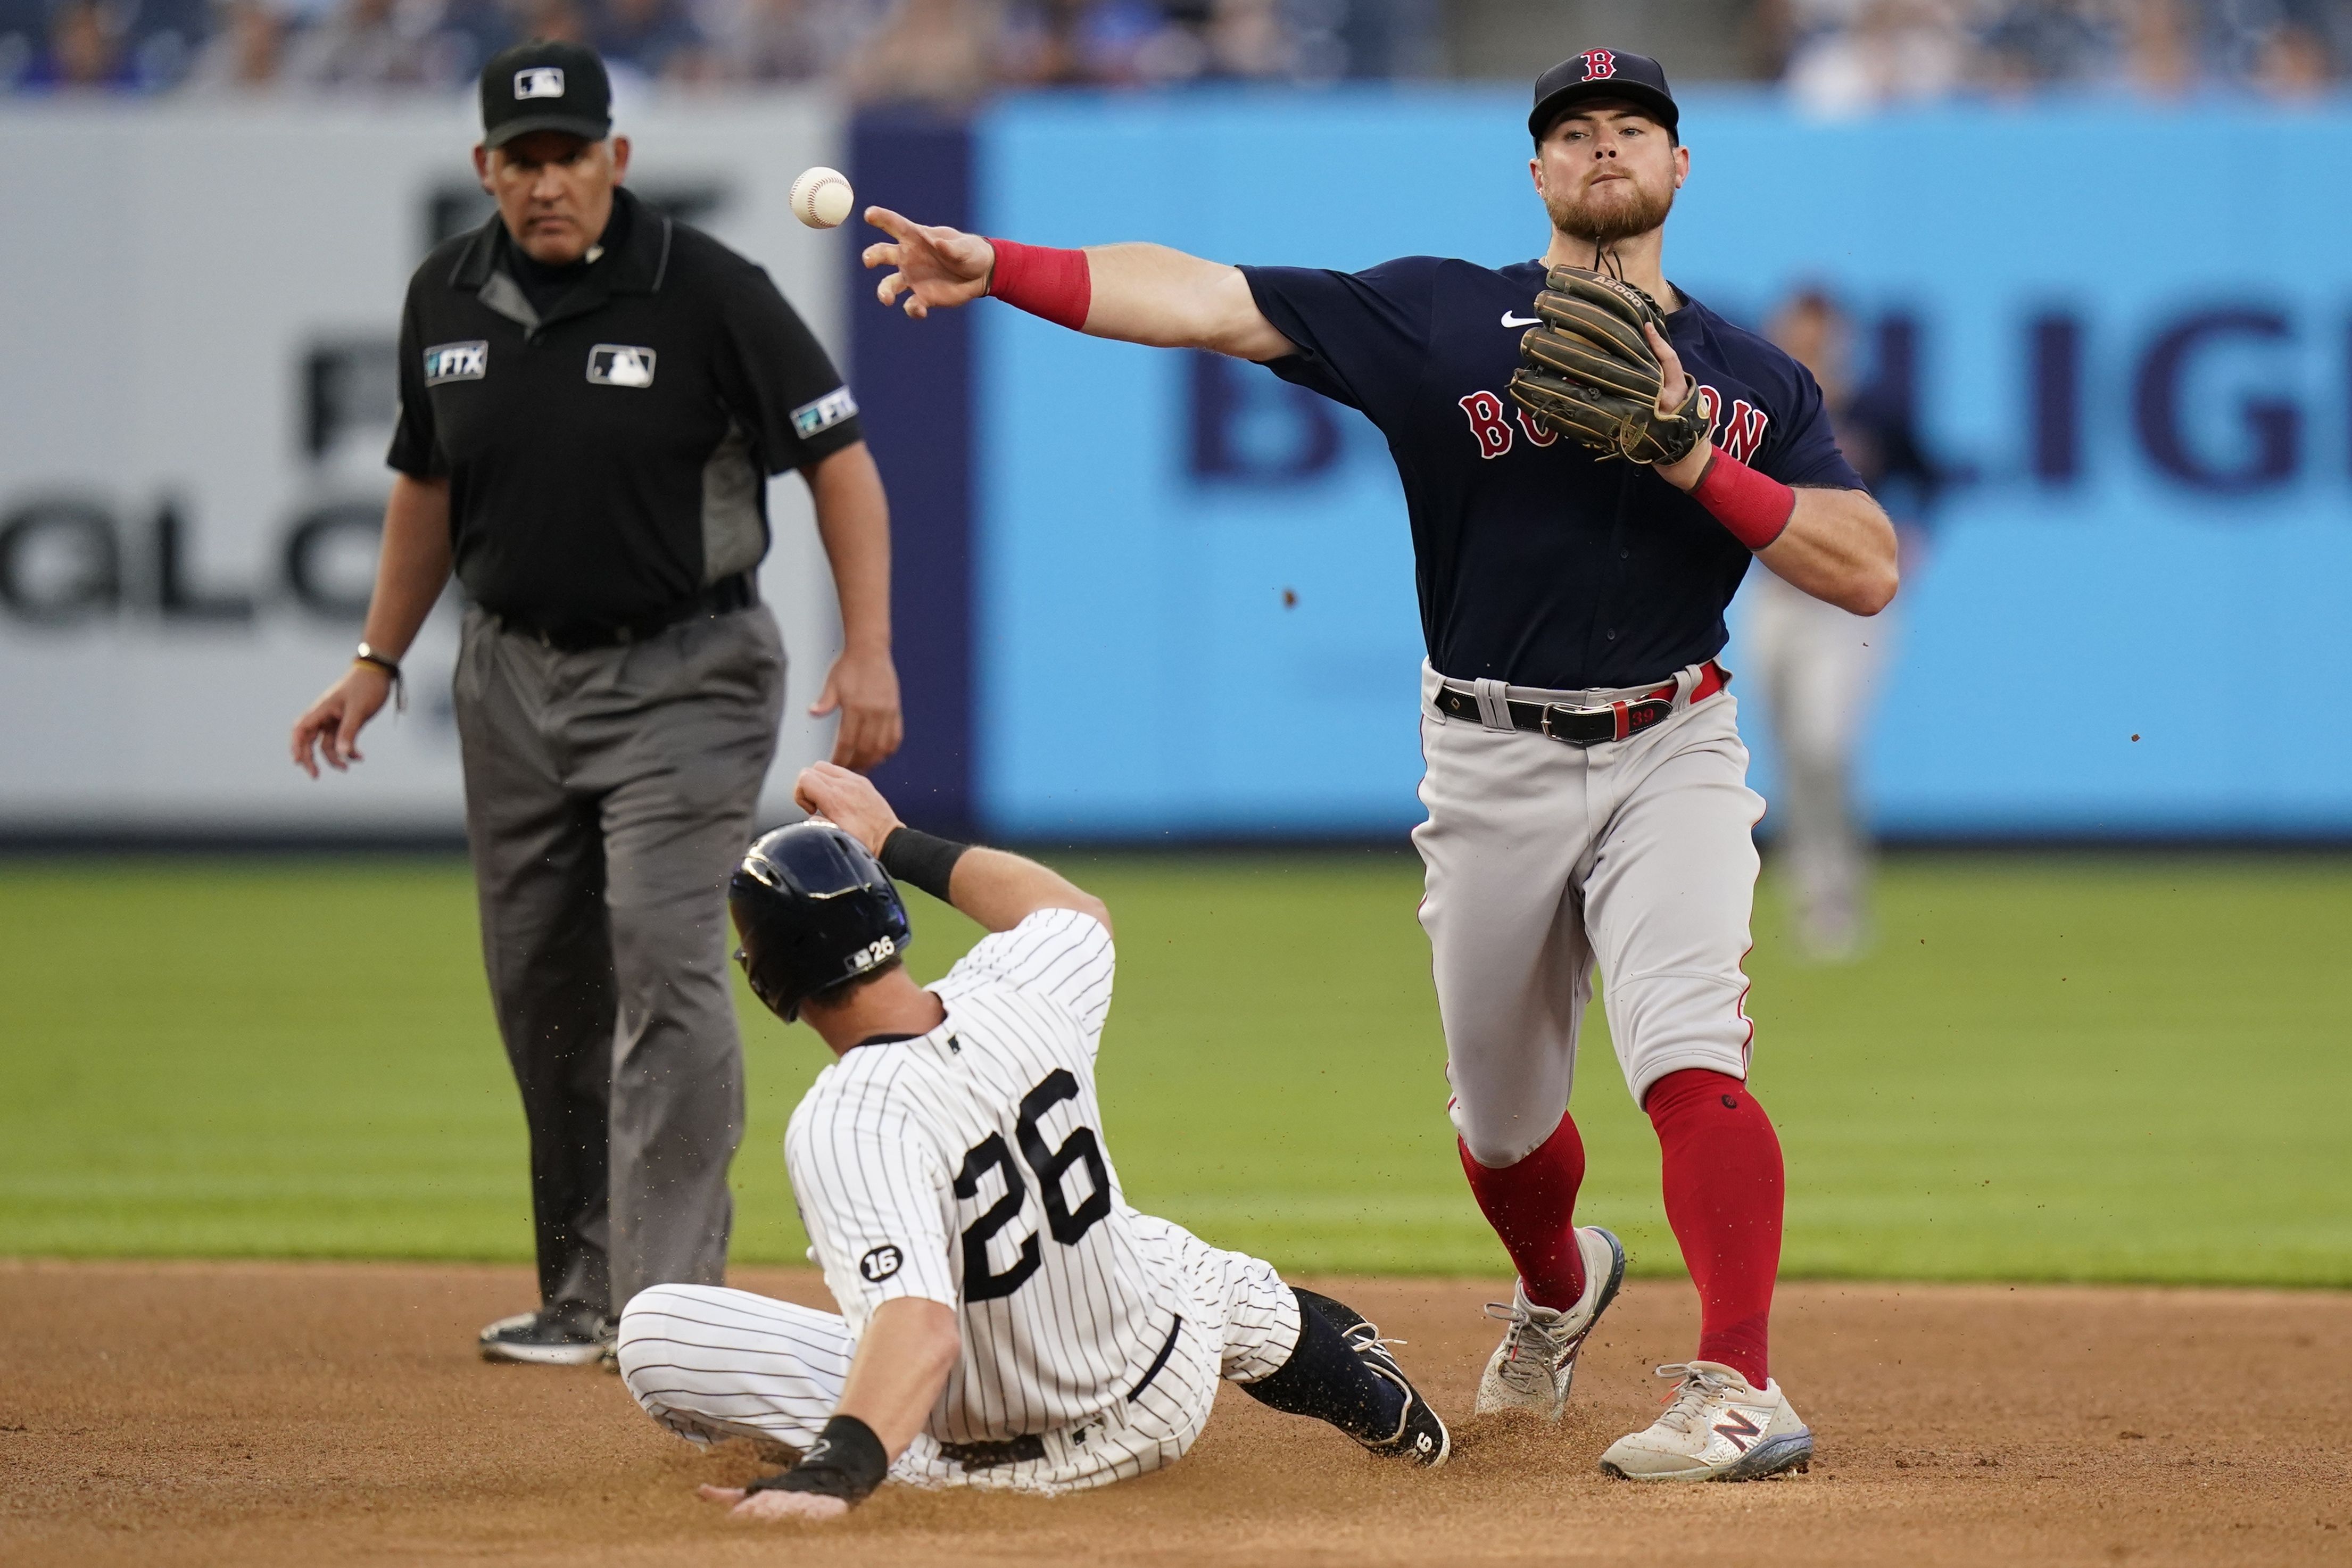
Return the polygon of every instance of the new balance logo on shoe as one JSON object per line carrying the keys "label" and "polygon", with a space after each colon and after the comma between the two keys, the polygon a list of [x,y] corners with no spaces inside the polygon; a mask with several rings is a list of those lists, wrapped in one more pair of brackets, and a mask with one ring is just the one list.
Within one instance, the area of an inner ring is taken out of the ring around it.
{"label": "new balance logo on shoe", "polygon": [[1728,1441],[1738,1450],[1744,1453],[1748,1446],[1748,1440],[1759,1436],[1761,1430],[1744,1411],[1733,1410],[1727,1420],[1714,1424],[1712,1429]]}

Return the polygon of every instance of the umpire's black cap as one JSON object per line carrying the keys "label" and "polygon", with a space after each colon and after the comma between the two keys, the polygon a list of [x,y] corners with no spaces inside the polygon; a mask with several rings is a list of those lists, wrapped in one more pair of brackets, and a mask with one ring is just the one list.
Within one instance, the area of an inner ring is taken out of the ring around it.
{"label": "umpire's black cap", "polygon": [[753,843],[730,880],[729,906],[741,945],[736,955],[757,998],[782,1019],[791,1022],[806,998],[887,965],[911,944],[911,929],[896,886],[872,854],[852,834],[827,821],[813,820],[768,832]]}
{"label": "umpire's black cap", "polygon": [[518,137],[539,131],[557,131],[600,141],[611,132],[611,84],[599,55],[584,46],[567,42],[535,40],[509,47],[493,57],[482,69],[479,85],[485,145],[495,149]]}
{"label": "umpire's black cap", "polygon": [[1534,106],[1528,123],[1531,136],[1539,143],[1563,113],[1578,102],[1594,99],[1615,99],[1633,103],[1651,114],[1672,135],[1677,133],[1679,112],[1662,67],[1654,58],[1608,49],[1592,49],[1565,60],[1543,72],[1534,85]]}

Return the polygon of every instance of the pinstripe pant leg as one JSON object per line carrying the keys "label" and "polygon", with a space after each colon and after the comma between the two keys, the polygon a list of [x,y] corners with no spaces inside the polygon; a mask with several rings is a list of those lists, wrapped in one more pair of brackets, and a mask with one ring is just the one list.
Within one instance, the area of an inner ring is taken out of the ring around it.
{"label": "pinstripe pant leg", "polygon": [[667,1283],[642,1290],[623,1312],[616,1353],[625,1382],[642,1407],[658,1422],[698,1444],[726,1437],[754,1437],[803,1450],[814,1441],[837,1404],[856,1346],[844,1318],[733,1289]]}
{"label": "pinstripe pant leg", "polygon": [[1215,1248],[1175,1223],[1153,1216],[1137,1215],[1133,1222],[1139,1247],[1148,1260],[1171,1280],[1189,1301],[1187,1321],[1216,1347],[1219,1376],[1244,1384],[1270,1375],[1285,1364],[1295,1348],[1301,1328],[1297,1299],[1270,1263],[1244,1253]]}

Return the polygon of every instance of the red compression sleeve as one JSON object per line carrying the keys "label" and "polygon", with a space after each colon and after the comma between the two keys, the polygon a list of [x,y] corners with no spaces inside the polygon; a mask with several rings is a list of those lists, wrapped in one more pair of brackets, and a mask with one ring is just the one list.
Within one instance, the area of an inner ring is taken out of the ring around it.
{"label": "red compression sleeve", "polygon": [[1740,1080],[1696,1067],[1666,1074],[1651,1088],[1643,1103],[1662,1145],[1664,1207],[1700,1298],[1702,1315],[1697,1358],[1732,1365],[1760,1390],[1768,1377],[1769,1320],[1780,1250],[1785,1180],[1780,1149],[1771,1123]]}
{"label": "red compression sleeve", "polygon": [[1539,1306],[1563,1310],[1576,1305],[1586,1287],[1580,1251],[1574,1236],[1573,1207],[1585,1168],[1585,1154],[1577,1127],[1567,1114],[1542,1145],[1513,1165],[1496,1168],[1481,1165],[1457,1138],[1463,1168],[1481,1208],[1517,1267],[1530,1301]]}
{"label": "red compression sleeve", "polygon": [[1793,488],[1760,473],[1717,448],[1691,495],[1751,551],[1763,549],[1780,537],[1792,517],[1796,497]]}
{"label": "red compression sleeve", "polygon": [[987,292],[1014,307],[1076,330],[1083,329],[1091,306],[1090,266],[1083,250],[1034,246],[992,237],[995,259]]}

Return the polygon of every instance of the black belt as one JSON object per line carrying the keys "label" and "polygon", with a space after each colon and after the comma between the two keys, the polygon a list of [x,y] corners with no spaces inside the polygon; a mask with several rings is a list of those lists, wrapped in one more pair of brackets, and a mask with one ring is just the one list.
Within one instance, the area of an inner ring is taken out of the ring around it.
{"label": "black belt", "polygon": [[544,646],[566,653],[625,645],[646,639],[681,622],[700,616],[714,616],[749,609],[760,602],[755,579],[749,573],[739,573],[719,580],[685,604],[649,617],[617,623],[578,622],[541,625],[494,612],[490,612],[502,630],[540,643]]}
{"label": "black belt", "polygon": [[[1625,739],[1661,722],[1675,711],[1675,683],[1668,682],[1635,699],[1586,707],[1510,699],[1505,701],[1513,727],[1574,746],[1586,747]],[[1485,722],[1476,695],[1442,685],[1433,705],[1445,716]],[[1692,706],[1723,689],[1731,676],[1719,664],[1708,661],[1689,699]]]}
{"label": "black belt", "polygon": [[[994,1468],[1045,1458],[1045,1448],[1041,1435],[1029,1434],[1004,1440],[965,1443],[940,1442],[940,1453],[967,1470]],[[1183,1322],[1179,1315],[1153,1362],[1127,1397],[1130,1405],[1139,1398],[1167,1364],[1177,1343]]]}
{"label": "black belt", "polygon": [[966,1443],[943,1442],[939,1445],[941,1454],[968,1470],[995,1468],[1021,1462],[1043,1459],[1046,1454],[1042,1436],[1030,1434],[1005,1440]]}

